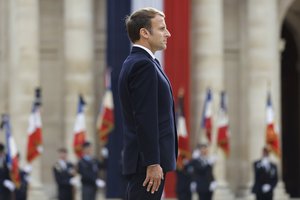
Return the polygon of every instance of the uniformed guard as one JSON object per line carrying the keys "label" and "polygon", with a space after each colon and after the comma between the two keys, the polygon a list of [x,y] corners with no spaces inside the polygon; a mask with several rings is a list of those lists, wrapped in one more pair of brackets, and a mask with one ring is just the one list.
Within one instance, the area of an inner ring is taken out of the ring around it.
{"label": "uniformed guard", "polygon": [[273,191],[276,186],[278,179],[277,168],[275,164],[270,161],[269,154],[269,149],[265,146],[262,153],[263,155],[261,159],[257,161],[255,161],[253,166],[254,172],[254,184],[252,190],[252,192],[256,195],[256,199],[259,200],[272,200],[273,198]]}
{"label": "uniformed guard", "polygon": [[5,148],[3,144],[1,142],[0,144],[0,200],[11,200],[12,196],[12,192],[15,190],[15,186],[13,182],[10,180],[9,171],[9,170],[6,163],[5,154]]}
{"label": "uniformed guard", "polygon": [[101,188],[105,186],[105,182],[102,180],[98,178],[99,168],[100,170],[100,164],[97,160],[92,157],[92,150],[91,143],[86,141],[83,145],[83,156],[80,160],[78,164],[78,171],[81,176],[82,192],[82,200],[94,200],[96,199],[97,187]]}
{"label": "uniformed guard", "polygon": [[211,200],[213,195],[213,191],[215,190],[217,185],[213,175],[213,165],[215,161],[215,157],[208,157],[208,147],[206,144],[202,144],[197,146],[193,153],[192,159],[188,165],[187,168],[188,173],[192,176],[192,179],[191,188],[197,192],[200,199],[203,200]]}
{"label": "uniformed guard", "polygon": [[73,185],[75,185],[76,179],[72,178],[75,176],[76,172],[74,166],[71,162],[67,161],[67,150],[64,148],[60,148],[58,151],[59,155],[59,159],[55,164],[53,168],[54,175],[56,183],[57,183],[58,199],[61,200],[73,200],[74,198],[74,190]]}

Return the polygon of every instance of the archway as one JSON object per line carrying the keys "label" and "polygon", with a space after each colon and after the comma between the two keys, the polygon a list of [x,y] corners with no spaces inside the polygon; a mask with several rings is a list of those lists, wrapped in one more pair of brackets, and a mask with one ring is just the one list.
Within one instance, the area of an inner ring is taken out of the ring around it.
{"label": "archway", "polygon": [[300,149],[300,86],[299,52],[299,48],[297,48],[297,42],[295,38],[299,37],[296,30],[295,30],[290,18],[287,17],[283,25],[281,35],[282,38],[285,42],[285,46],[281,56],[281,85],[282,119],[282,160],[283,180],[285,183],[287,192],[293,197],[300,197]]}

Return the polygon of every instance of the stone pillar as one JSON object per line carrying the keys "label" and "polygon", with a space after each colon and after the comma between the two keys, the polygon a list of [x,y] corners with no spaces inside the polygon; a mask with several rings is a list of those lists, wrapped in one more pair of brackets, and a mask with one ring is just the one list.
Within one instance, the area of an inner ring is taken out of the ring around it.
{"label": "stone pillar", "polygon": [[40,14],[39,18],[40,24],[39,28],[40,40],[40,67],[42,95],[42,99],[43,103],[42,107],[43,131],[43,145],[45,150],[42,159],[42,170],[43,168],[42,178],[44,189],[48,196],[52,197],[56,195],[56,186],[52,171],[54,163],[57,161],[58,155],[57,148],[65,146],[64,125],[64,107],[63,103],[64,99],[64,81],[64,46],[63,29],[64,25],[63,16],[63,6],[64,2],[60,0],[39,0]]}
{"label": "stone pillar", "polygon": [[[9,53],[8,50],[8,38],[9,40],[8,33],[8,18],[9,20],[8,14],[9,2],[8,2],[4,0],[0,0],[0,95],[1,99],[0,104],[0,114],[8,112],[8,79],[9,77],[7,76],[8,72]],[[4,139],[4,135],[0,133],[0,139],[1,141],[5,141]]]}
{"label": "stone pillar", "polygon": [[218,183],[218,187],[214,195],[214,199],[225,199],[231,197],[226,179],[226,175],[225,166],[226,164],[222,150],[217,148],[217,134],[216,136],[217,128],[217,111],[219,110],[220,100],[220,92],[225,89],[223,81],[223,32],[223,0],[194,0],[192,3],[192,28],[193,39],[192,48],[193,52],[192,59],[192,93],[192,103],[191,108],[193,108],[192,112],[192,125],[193,123],[192,131],[196,138],[191,141],[203,142],[201,138],[197,138],[200,132],[202,136],[206,133],[199,128],[206,90],[208,87],[212,90],[213,98],[213,134],[211,148],[212,154],[217,154],[217,161],[214,168],[215,176]]}
{"label": "stone pillar", "polygon": [[[246,63],[246,68],[244,68],[245,82],[245,87],[242,92],[242,94],[245,98],[241,105],[246,106],[245,111],[245,124],[243,133],[248,140],[247,147],[247,155],[243,158],[248,160],[248,165],[244,167],[244,173],[252,172],[246,184],[250,187],[253,182],[253,170],[252,166],[253,162],[261,157],[261,150],[265,143],[266,115],[266,105],[267,91],[270,90],[272,96],[273,106],[275,113],[275,122],[277,127],[280,127],[280,104],[280,75],[279,52],[279,34],[277,1],[273,0],[267,0],[263,1],[257,0],[248,0],[247,3],[246,22],[247,26],[246,39]],[[282,181],[279,181],[278,188],[275,193],[275,199],[287,199],[284,194],[282,185]],[[279,174],[281,174],[281,161],[277,160],[279,170]]]}
{"label": "stone pillar", "polygon": [[[9,71],[8,69],[9,82],[8,89],[9,93],[8,112],[11,116],[12,132],[14,136],[21,155],[21,165],[23,165],[26,158],[27,146],[27,136],[28,120],[34,98],[34,89],[40,85],[39,46],[39,0],[33,0],[22,1],[18,0],[11,0],[9,6]],[[29,192],[29,198],[33,198],[40,197],[42,200],[41,181],[41,159],[40,157],[33,161],[32,166],[33,170],[31,175],[32,179],[31,184],[31,189]]]}
{"label": "stone pillar", "polygon": [[94,43],[93,30],[93,0],[87,0],[82,1],[72,0],[65,0],[64,5],[65,21],[64,28],[65,74],[64,80],[65,86],[64,90],[65,94],[64,100],[66,145],[69,149],[71,158],[74,162],[75,158],[72,147],[74,123],[77,111],[78,95],[81,94],[83,95],[87,104],[85,112],[87,127],[87,139],[91,141],[95,144],[94,139],[95,132],[94,107],[93,73],[94,65],[94,48],[93,41]]}

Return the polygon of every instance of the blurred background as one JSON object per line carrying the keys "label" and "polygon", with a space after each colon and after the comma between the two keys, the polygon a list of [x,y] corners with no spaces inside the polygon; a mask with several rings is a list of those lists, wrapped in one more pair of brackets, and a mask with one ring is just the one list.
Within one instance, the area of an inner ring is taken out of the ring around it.
{"label": "blurred background", "polygon": [[[83,111],[85,123],[82,129],[86,139],[92,142],[95,156],[102,162],[106,161],[105,170],[99,176],[106,181],[106,188],[99,190],[99,199],[123,199],[126,182],[121,174],[122,122],[117,92],[117,82],[122,63],[130,51],[131,45],[126,34],[124,22],[125,16],[138,8],[151,6],[161,10],[166,14],[167,27],[172,35],[168,42],[167,50],[156,54],[172,84],[175,103],[179,105],[179,99],[185,97],[181,106],[186,124],[186,133],[180,134],[180,151],[190,153],[198,143],[209,143],[211,153],[217,156],[214,171],[218,186],[213,199],[252,199],[251,188],[253,181],[252,163],[261,157],[261,150],[266,144],[273,150],[272,159],[277,165],[279,170],[279,180],[275,192],[275,199],[300,198],[300,62],[300,0],[121,0],[0,0],[0,113],[10,115],[11,134],[21,155],[19,167],[30,164],[32,168],[28,199],[56,199],[56,189],[52,169],[58,157],[57,148],[66,147],[69,153],[69,160],[76,164],[78,160],[74,152],[74,138],[76,134],[79,94],[83,97],[85,104]],[[42,139],[40,145],[43,149],[34,160],[27,160],[28,144],[31,132],[29,118],[35,112],[33,108],[37,101],[41,102],[39,109],[41,120]],[[176,174],[168,174],[164,198],[175,198]],[[226,114],[226,135],[219,135],[219,129],[222,124],[220,117],[220,111]],[[6,131],[2,130],[0,136],[0,142],[6,144]],[[221,106],[222,92],[226,97],[226,108]],[[211,122],[209,127],[202,121],[209,118]],[[267,132],[271,123],[272,133]],[[105,115],[105,109],[112,113]],[[40,92],[36,93],[38,87]]]}

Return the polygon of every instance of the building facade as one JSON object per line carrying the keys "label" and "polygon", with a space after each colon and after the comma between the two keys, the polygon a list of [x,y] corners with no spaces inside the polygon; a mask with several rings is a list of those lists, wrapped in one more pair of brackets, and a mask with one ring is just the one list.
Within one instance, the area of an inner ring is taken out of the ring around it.
{"label": "building facade", "polygon": [[[227,194],[228,198],[251,199],[250,188],[253,181],[252,162],[260,157],[261,149],[264,145],[265,123],[265,106],[267,91],[271,91],[275,113],[275,120],[281,137],[282,155],[281,159],[276,159],[280,170],[280,183],[275,195],[279,199],[287,199],[287,192],[293,197],[300,197],[300,170],[300,125],[300,76],[299,72],[300,66],[300,0],[190,0],[190,47],[189,52],[190,68],[190,143],[192,149],[200,140],[199,126],[206,87],[210,87],[216,94],[225,89],[228,95],[228,111],[230,119],[230,137],[231,153],[228,160],[218,152],[219,158],[215,171],[221,186],[217,193],[221,195]],[[84,94],[87,104],[86,116],[88,138],[98,145],[96,133],[96,119],[101,98],[104,91],[104,75],[107,64],[107,30],[108,2],[104,0],[0,0],[0,113],[7,113],[11,115],[12,131],[22,157],[25,158],[28,120],[35,87],[42,87],[42,109],[44,152],[33,164],[32,185],[30,194],[33,199],[45,194],[54,197],[54,184],[51,170],[56,158],[56,149],[64,145],[72,152],[72,135],[76,112],[77,98],[79,93]],[[218,96],[213,106],[214,110],[218,110]],[[4,135],[0,134],[0,141],[4,141]],[[71,153],[71,159],[75,162],[75,156]],[[149,1],[152,6],[155,1]],[[21,165],[27,164],[22,160]]]}

